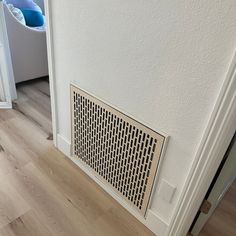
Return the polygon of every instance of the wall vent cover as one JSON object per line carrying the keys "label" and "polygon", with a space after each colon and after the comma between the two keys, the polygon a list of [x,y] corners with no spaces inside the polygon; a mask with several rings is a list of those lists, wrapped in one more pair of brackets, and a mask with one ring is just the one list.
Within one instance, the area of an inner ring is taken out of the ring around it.
{"label": "wall vent cover", "polygon": [[164,135],[161,135],[108,105],[71,84],[72,132],[72,155],[77,158],[104,183],[112,188],[134,208],[145,217],[158,165],[165,139]]}

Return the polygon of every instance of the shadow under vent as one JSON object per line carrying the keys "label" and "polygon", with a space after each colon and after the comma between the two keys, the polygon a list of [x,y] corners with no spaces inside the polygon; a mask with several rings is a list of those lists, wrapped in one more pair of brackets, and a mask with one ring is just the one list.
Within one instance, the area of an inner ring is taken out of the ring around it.
{"label": "shadow under vent", "polygon": [[91,170],[95,173],[98,178],[111,187],[133,207],[139,211],[143,215],[145,215],[148,205],[161,153],[162,148],[164,143],[165,137],[157,133],[94,97],[76,87],[71,86],[72,118],[72,138],[73,156],[78,158]]}

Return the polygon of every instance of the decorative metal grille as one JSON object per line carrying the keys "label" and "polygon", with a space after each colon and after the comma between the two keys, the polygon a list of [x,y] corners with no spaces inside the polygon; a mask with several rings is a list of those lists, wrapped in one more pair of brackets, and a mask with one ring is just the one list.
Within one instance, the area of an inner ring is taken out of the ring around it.
{"label": "decorative metal grille", "polygon": [[72,85],[71,87],[72,115],[72,139],[73,155],[78,158],[84,163],[104,182],[110,186],[144,216],[147,209],[162,148],[164,143],[165,137],[157,133],[138,122],[78,88]]}

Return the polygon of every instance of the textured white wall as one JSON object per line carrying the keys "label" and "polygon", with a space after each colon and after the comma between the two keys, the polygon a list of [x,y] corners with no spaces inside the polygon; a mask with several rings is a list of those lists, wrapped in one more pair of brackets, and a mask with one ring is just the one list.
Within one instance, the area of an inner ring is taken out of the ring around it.
{"label": "textured white wall", "polygon": [[215,1],[209,0],[134,0],[74,0],[68,1],[58,0],[52,1],[52,14],[55,57],[56,81],[58,111],[59,133],[70,140],[69,85],[71,81],[75,82],[81,87],[144,122],[154,129],[163,131],[171,136],[161,171],[161,178],[164,178],[178,189],[171,205],[165,202],[155,193],[152,206],[152,210],[160,216],[164,221],[169,222],[174,211],[194,157],[197,148],[221,86],[236,45],[236,0]]}

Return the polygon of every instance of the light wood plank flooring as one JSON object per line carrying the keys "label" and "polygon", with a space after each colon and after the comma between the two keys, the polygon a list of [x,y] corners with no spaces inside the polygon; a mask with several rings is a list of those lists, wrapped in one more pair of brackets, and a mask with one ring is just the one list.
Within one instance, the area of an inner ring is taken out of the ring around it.
{"label": "light wood plank flooring", "polygon": [[19,98],[15,103],[13,110],[0,110],[0,236],[100,236],[153,235],[150,231],[139,222],[98,186],[67,158],[60,152],[54,148],[51,140],[52,138],[50,106],[50,98],[47,80],[39,80],[19,85],[17,89]]}
{"label": "light wood plank flooring", "polygon": [[214,212],[208,221],[199,235],[200,236],[235,236],[236,234],[236,181],[234,181],[233,185],[230,187],[228,191],[223,198],[219,205]]}

